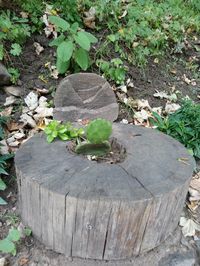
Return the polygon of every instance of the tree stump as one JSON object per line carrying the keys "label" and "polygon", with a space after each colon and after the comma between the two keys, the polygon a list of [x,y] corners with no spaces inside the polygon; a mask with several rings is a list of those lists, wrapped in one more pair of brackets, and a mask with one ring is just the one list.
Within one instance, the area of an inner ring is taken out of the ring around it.
{"label": "tree stump", "polygon": [[157,246],[169,236],[177,227],[195,164],[193,159],[182,145],[174,139],[155,130],[129,125],[113,124],[113,135],[121,145],[125,147],[127,154],[126,158],[123,162],[116,164],[98,163],[72,153],[66,147],[66,142],[58,141],[48,144],[43,134],[37,134],[25,143],[16,153],[15,162],[18,182],[20,206],[23,222],[31,227],[34,235],[50,248],[69,257],[75,257],[105,260],[118,260],[130,258],[150,250]]}
{"label": "tree stump", "polygon": [[97,118],[103,118],[111,121],[115,121],[118,116],[118,106],[115,95],[111,87],[107,81],[99,75],[91,73],[79,73],[70,75],[61,81],[57,89],[54,99],[55,108],[54,109],[54,119],[65,121],[69,121],[74,122],[80,119],[87,119],[91,120]]}

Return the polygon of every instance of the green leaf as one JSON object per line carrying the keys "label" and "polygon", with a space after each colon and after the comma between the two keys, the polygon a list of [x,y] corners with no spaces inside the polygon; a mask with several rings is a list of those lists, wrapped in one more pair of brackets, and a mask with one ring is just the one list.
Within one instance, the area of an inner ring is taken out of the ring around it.
{"label": "green leaf", "polygon": [[59,73],[62,74],[66,73],[67,69],[68,69],[70,64],[70,60],[67,62],[63,62],[58,56],[57,59],[56,66]]}
{"label": "green leaf", "polygon": [[70,139],[68,135],[66,134],[59,134],[59,138],[64,141],[66,141]]}
{"label": "green leaf", "polygon": [[7,239],[11,241],[16,242],[20,240],[21,235],[19,231],[19,230],[12,228],[14,229],[10,229],[9,231],[9,235],[8,233]]}
{"label": "green leaf", "polygon": [[57,27],[63,30],[63,31],[67,31],[70,27],[70,24],[68,22],[61,18],[57,16],[49,16],[49,21],[53,24],[57,26],[55,27]]}
{"label": "green leaf", "polygon": [[55,139],[55,137],[51,135],[48,135],[47,138],[47,142],[50,143]]}
{"label": "green leaf", "polygon": [[31,229],[27,227],[28,228],[26,228],[23,230],[25,235],[28,236],[30,236],[32,232],[32,230]]}
{"label": "green leaf", "polygon": [[69,61],[73,53],[74,46],[72,41],[65,41],[63,42],[58,46],[57,51],[57,55],[60,59],[61,60],[64,62],[65,62]]}
{"label": "green leaf", "polygon": [[77,62],[77,64],[82,68],[80,69],[87,70],[89,64],[88,60],[89,62],[88,58],[88,54],[84,49],[80,48],[77,50],[76,51],[74,57],[75,57],[75,61]]}
{"label": "green leaf", "polygon": [[1,196],[0,199],[0,205],[7,205],[7,203]]}
{"label": "green leaf", "polygon": [[116,36],[113,34],[109,35],[107,37],[111,42],[115,42],[116,40]]}
{"label": "green leaf", "polygon": [[15,43],[11,45],[11,48],[10,53],[14,56],[18,56],[22,53],[22,49],[20,45],[16,43]]}
{"label": "green leaf", "polygon": [[8,239],[6,238],[7,239],[0,240],[0,251],[4,253],[12,253],[14,256],[16,253],[16,249],[15,244]]}
{"label": "green leaf", "polygon": [[55,46],[59,46],[65,39],[65,37],[62,33],[60,36],[56,38],[52,41],[49,43],[50,48],[51,47]]}
{"label": "green leaf", "polygon": [[85,50],[89,51],[90,49],[90,41],[86,35],[85,32],[78,32],[76,36],[74,37],[76,42],[79,46]]}
{"label": "green leaf", "polygon": [[76,33],[79,27],[79,24],[76,22],[72,24],[70,30],[74,33]]}
{"label": "green leaf", "polygon": [[8,174],[1,166],[0,169],[0,174],[8,175]]}
{"label": "green leaf", "polygon": [[3,60],[4,54],[4,49],[3,44],[0,44],[0,60]]}
{"label": "green leaf", "polygon": [[84,33],[87,37],[89,39],[90,43],[97,43],[98,40],[95,36],[88,32],[84,32]]}
{"label": "green leaf", "polygon": [[4,181],[0,178],[0,190],[3,191],[5,190],[7,186],[6,185]]}

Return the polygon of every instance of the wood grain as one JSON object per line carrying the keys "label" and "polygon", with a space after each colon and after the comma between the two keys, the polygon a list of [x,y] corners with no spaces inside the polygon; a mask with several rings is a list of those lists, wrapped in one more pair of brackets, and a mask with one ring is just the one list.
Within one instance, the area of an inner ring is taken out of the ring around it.
{"label": "wood grain", "polygon": [[[113,124],[113,136],[126,148],[127,156],[124,162],[115,165],[92,162],[83,157],[70,153],[66,147],[66,142],[56,141],[51,144],[47,143],[45,137],[41,134],[37,134],[23,145],[16,154],[15,161],[18,183],[20,208],[23,221],[32,229],[34,235],[53,250],[64,254],[68,257],[75,257],[105,260],[118,260],[130,258],[148,251],[157,246],[171,234],[177,226],[187,192],[189,182],[193,172],[194,161],[183,146],[173,139],[154,130],[129,125]],[[187,164],[181,163],[180,158],[187,158]]]}

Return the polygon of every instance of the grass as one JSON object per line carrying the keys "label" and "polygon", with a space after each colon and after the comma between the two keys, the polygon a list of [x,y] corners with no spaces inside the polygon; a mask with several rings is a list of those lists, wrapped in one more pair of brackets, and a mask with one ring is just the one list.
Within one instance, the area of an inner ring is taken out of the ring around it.
{"label": "grass", "polygon": [[200,160],[200,104],[196,104],[189,100],[184,100],[180,109],[165,118],[163,118],[156,113],[154,113],[154,120],[152,121],[155,126],[157,126],[157,129],[171,136],[176,139],[184,145],[189,151],[193,155]]}

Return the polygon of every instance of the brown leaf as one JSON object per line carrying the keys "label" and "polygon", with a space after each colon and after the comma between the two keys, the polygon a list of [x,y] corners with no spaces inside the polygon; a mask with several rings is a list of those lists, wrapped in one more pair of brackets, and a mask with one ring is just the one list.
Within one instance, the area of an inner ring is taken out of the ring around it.
{"label": "brown leaf", "polygon": [[83,21],[86,27],[93,29],[95,29],[95,15],[96,11],[94,7],[92,7],[88,10],[90,11],[84,12],[85,18],[84,16]]}
{"label": "brown leaf", "polygon": [[4,110],[0,112],[0,115],[3,116],[10,116],[12,112],[13,108],[13,106],[11,106],[4,109]]}
{"label": "brown leaf", "polygon": [[28,265],[29,259],[26,257],[21,257],[18,262],[19,265],[22,266]]}
{"label": "brown leaf", "polygon": [[23,128],[24,126],[24,124],[23,123],[19,123],[11,120],[11,121],[7,123],[7,128],[10,132],[18,130]]}

